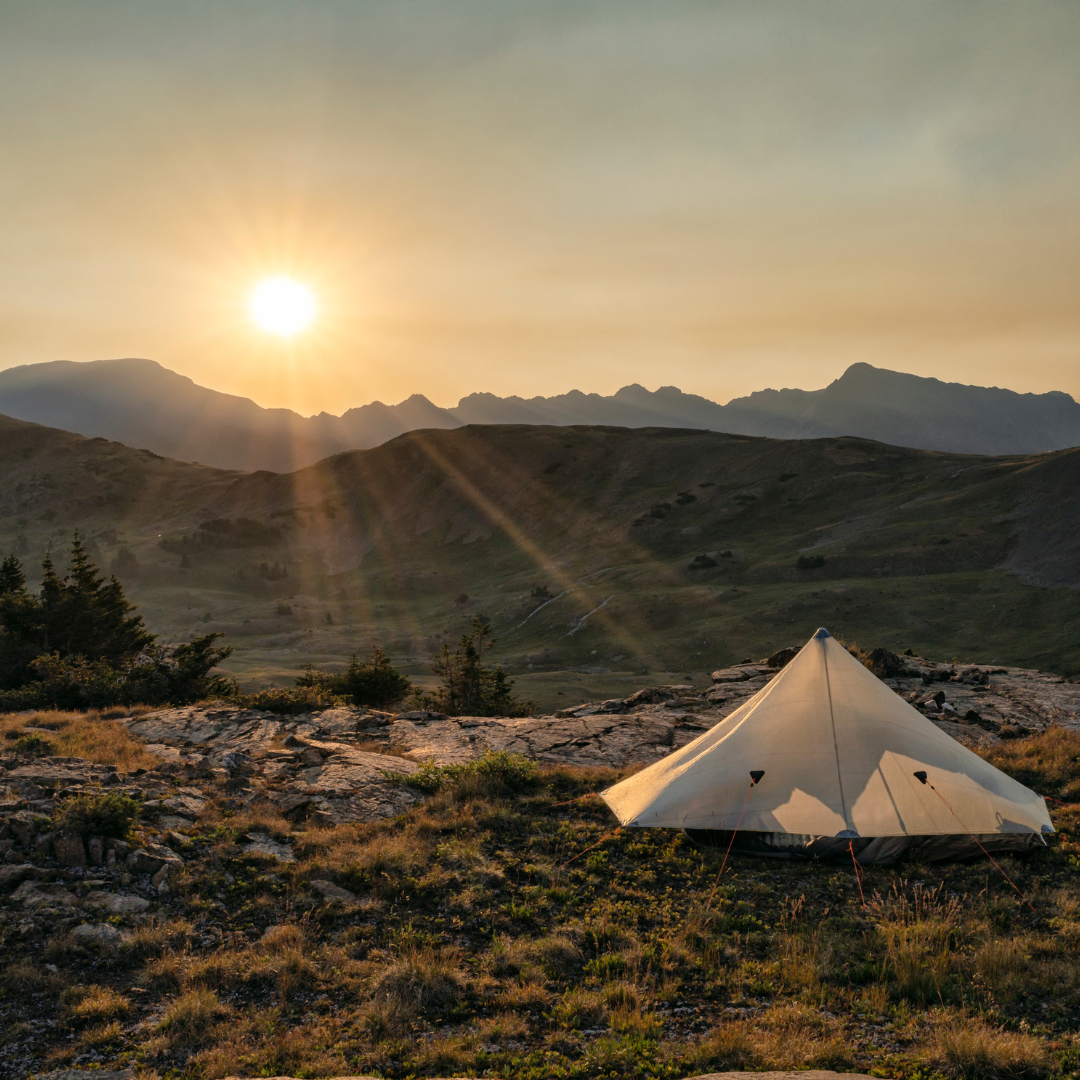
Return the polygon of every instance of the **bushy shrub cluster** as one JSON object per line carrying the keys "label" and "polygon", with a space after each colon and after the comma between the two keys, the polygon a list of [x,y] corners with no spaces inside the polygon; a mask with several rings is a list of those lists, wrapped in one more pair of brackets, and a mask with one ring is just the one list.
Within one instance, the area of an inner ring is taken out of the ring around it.
{"label": "bushy shrub cluster", "polygon": [[73,796],[63,800],[53,818],[53,827],[75,832],[84,837],[97,836],[126,839],[139,812],[139,803],[131,797],[118,792],[108,792],[100,794],[86,794]]}
{"label": "bushy shrub cluster", "polygon": [[310,664],[295,681],[297,689],[305,689],[322,696],[326,700],[336,699],[355,705],[384,709],[389,708],[408,696],[413,689],[409,679],[393,668],[384,652],[377,646],[373,646],[370,661],[362,664],[354,654],[347,671],[337,674],[320,671]]}
{"label": "bushy shrub cluster", "polygon": [[418,771],[410,775],[388,772],[388,776],[407,785],[428,793],[449,789],[458,794],[498,797],[520,793],[534,788],[538,782],[540,773],[536,762],[524,756],[503,751],[488,751],[480,759],[460,764],[438,765],[430,761],[424,763]]}

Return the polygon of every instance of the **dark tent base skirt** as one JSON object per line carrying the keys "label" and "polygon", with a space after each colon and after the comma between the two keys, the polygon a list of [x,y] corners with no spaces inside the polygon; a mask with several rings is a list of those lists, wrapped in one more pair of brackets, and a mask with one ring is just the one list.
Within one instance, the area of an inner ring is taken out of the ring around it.
{"label": "dark tent base skirt", "polygon": [[733,835],[730,831],[686,829],[685,834],[698,848],[722,856],[730,844],[732,854],[772,858],[805,860],[824,859],[830,860],[855,858],[861,865],[890,865],[903,858],[924,862],[946,862],[982,857],[985,851],[993,855],[1030,851],[1047,845],[1038,833],[1013,833],[980,835],[976,838],[966,834],[842,838],[796,834],[741,831]]}

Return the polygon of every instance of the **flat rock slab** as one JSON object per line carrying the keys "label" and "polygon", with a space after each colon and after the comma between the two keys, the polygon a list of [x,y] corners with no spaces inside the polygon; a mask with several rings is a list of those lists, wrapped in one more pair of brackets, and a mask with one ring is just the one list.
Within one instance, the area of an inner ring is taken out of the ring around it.
{"label": "flat rock slab", "polygon": [[623,767],[632,763],[653,763],[704,732],[719,720],[719,714],[706,717],[679,715],[663,707],[645,706],[631,713],[562,717],[547,716],[526,718],[434,717],[429,720],[397,719],[388,732],[395,746],[420,760],[432,759],[440,764],[454,764],[473,760],[490,751],[511,752],[551,764],[564,764],[582,767]]}

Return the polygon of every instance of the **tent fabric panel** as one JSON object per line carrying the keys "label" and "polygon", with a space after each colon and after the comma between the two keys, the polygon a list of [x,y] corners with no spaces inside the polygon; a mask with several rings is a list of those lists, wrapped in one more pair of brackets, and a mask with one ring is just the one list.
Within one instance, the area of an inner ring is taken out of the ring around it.
{"label": "tent fabric panel", "polygon": [[[819,631],[782,672],[735,712],[684,747],[601,794],[623,826],[717,829],[738,828],[746,832],[834,835],[843,831],[866,837],[966,834],[1027,834],[1053,831],[1043,800],[941,731],[863,666],[825,631]],[[916,771],[925,771],[938,794],[915,778]],[[751,790],[750,771],[760,769],[766,774]]]}

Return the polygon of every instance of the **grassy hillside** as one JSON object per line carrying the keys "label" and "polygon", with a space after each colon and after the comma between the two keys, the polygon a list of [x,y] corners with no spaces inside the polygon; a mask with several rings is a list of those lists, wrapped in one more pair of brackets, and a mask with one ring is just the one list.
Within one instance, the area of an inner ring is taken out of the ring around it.
{"label": "grassy hillside", "polygon": [[1080,517],[1080,450],[1016,458],[985,458],[908,450],[856,439],[781,441],[693,431],[497,426],[413,432],[372,450],[344,453],[292,474],[232,473],[173,462],[117,445],[5,419],[0,429],[0,540],[32,562],[77,526],[90,538],[103,565],[115,567],[154,628],[169,637],[222,629],[236,647],[235,670],[245,676],[284,677],[309,661],[339,663],[377,637],[406,669],[419,675],[443,641],[454,641],[475,613],[495,624],[501,657],[520,678],[519,687],[548,707],[665,678],[699,678],[713,667],[805,640],[818,624],[849,640],[968,661],[1024,664],[1072,674],[1080,670],[1080,554],[1073,540]]}

